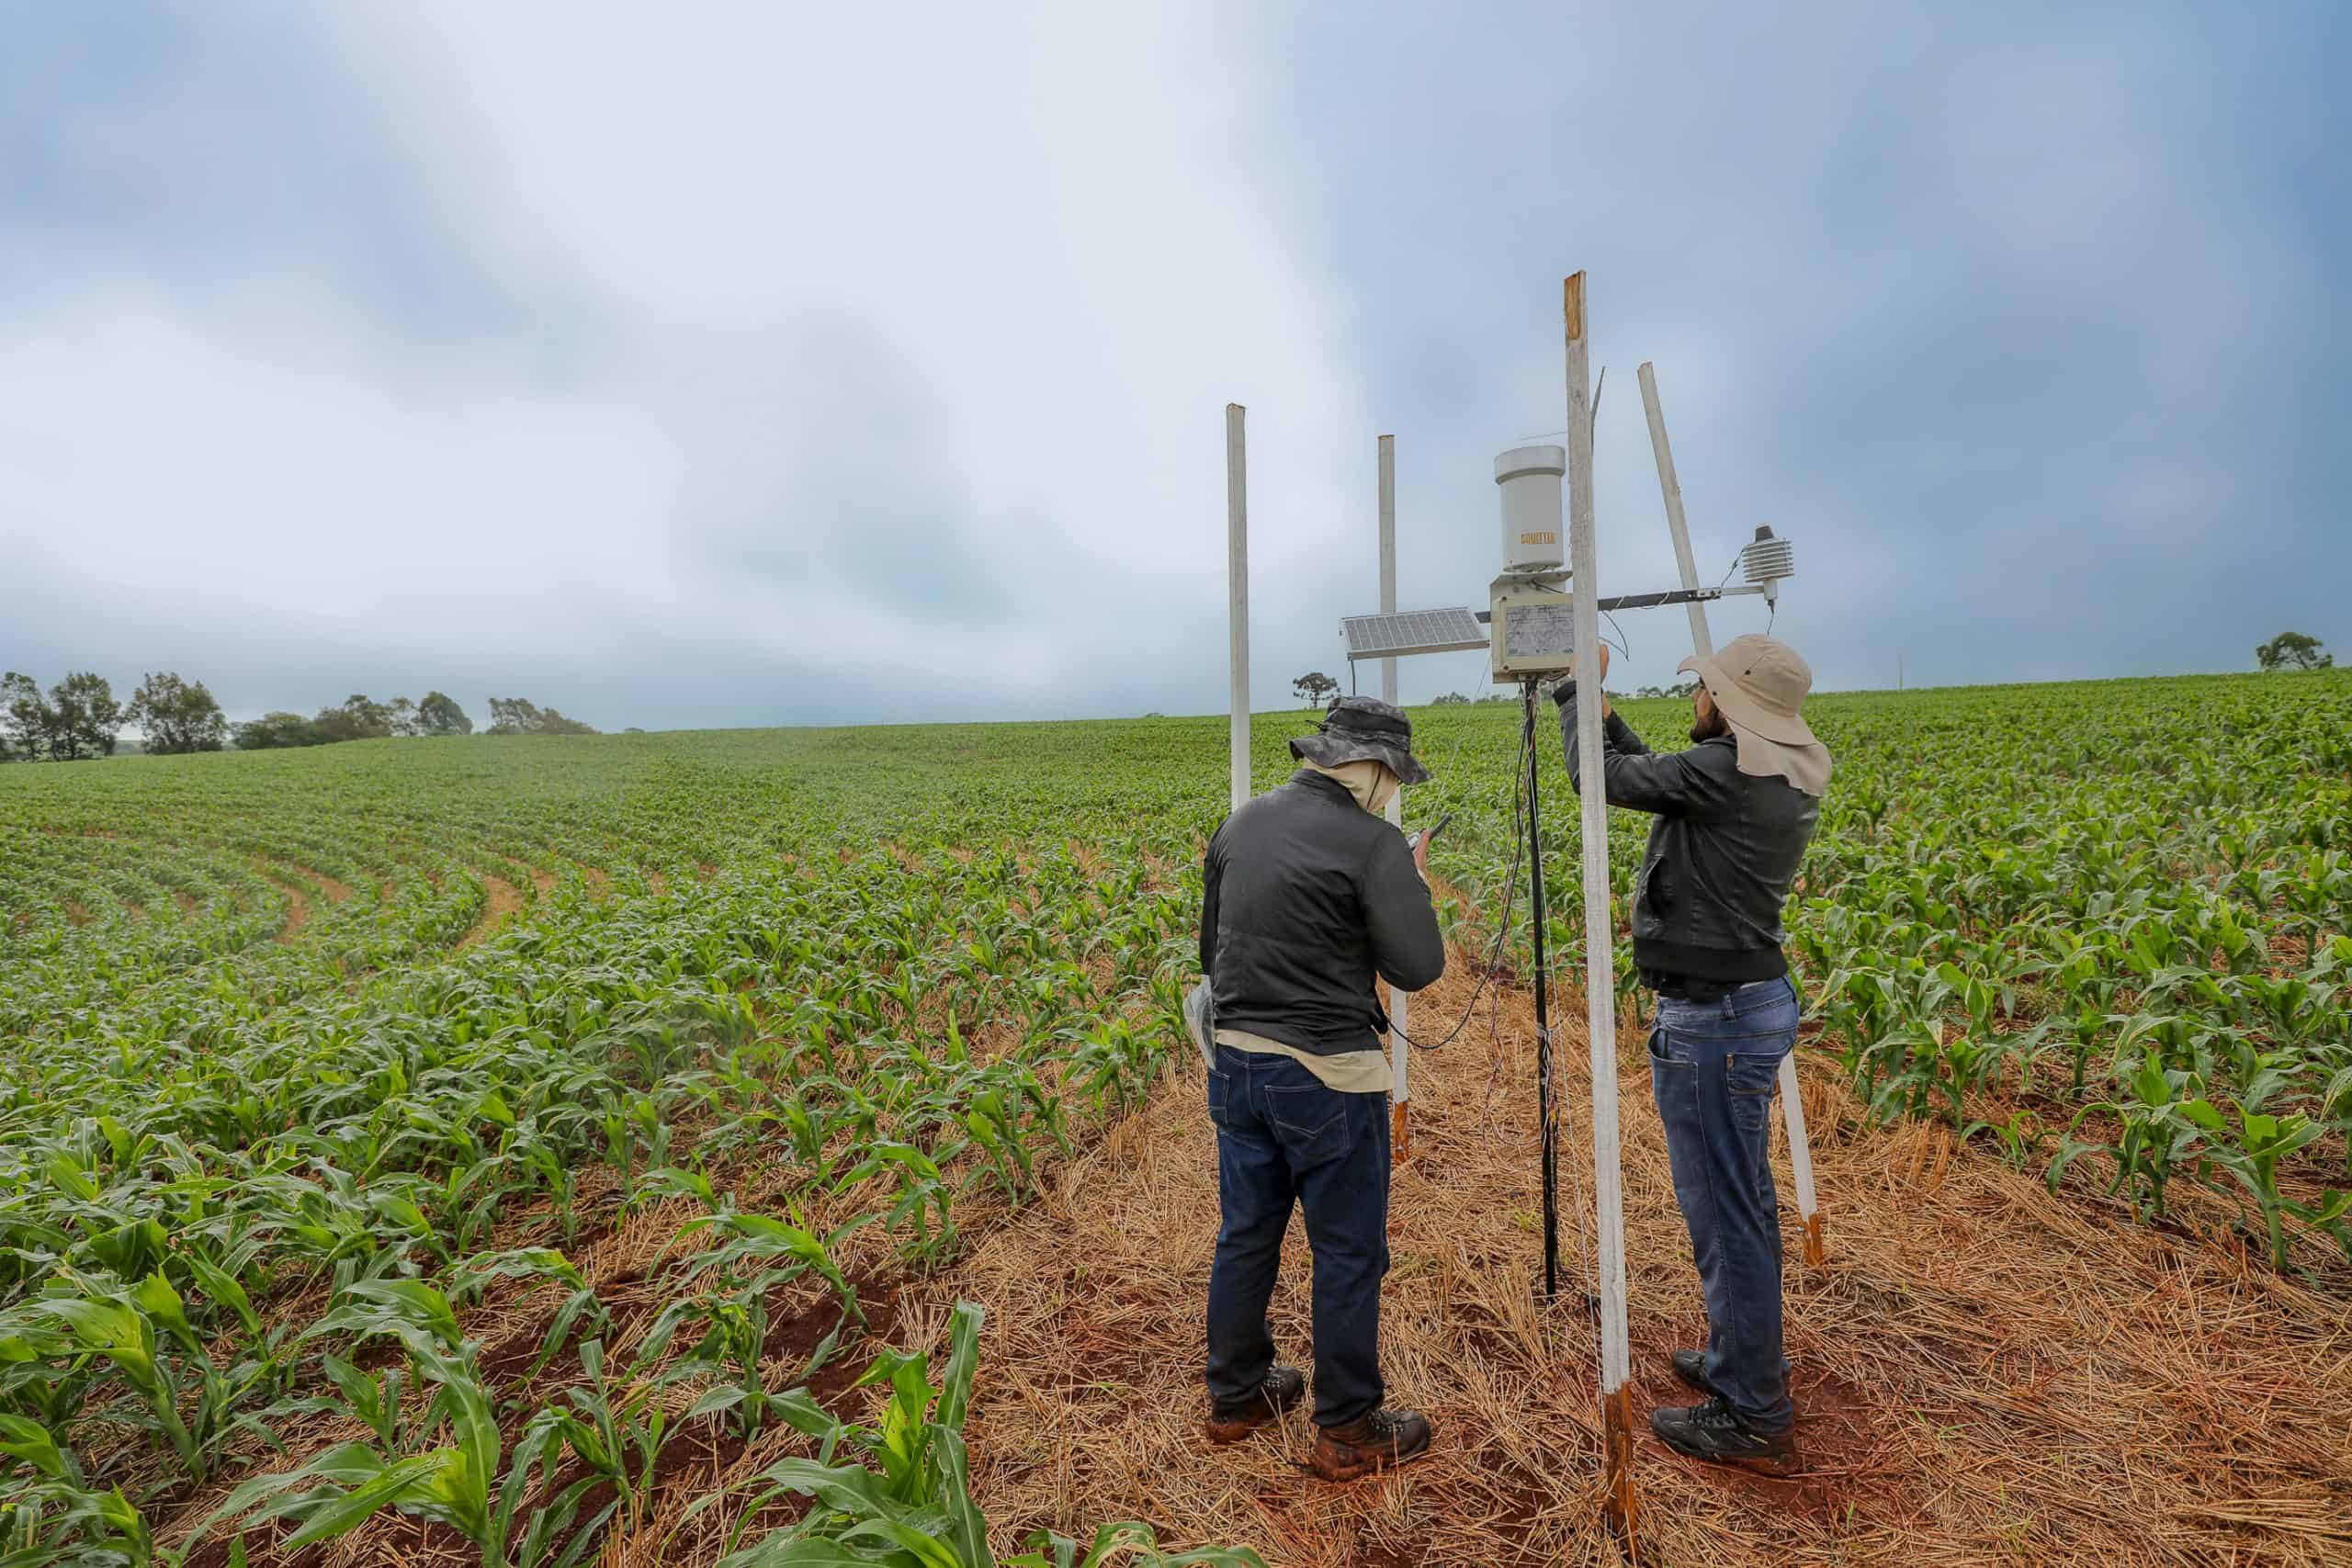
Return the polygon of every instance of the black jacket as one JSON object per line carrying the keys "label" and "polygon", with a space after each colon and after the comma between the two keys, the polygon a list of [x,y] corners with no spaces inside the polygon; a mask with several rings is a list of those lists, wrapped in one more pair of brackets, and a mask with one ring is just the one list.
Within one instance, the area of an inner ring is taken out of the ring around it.
{"label": "black jacket", "polygon": [[[1736,739],[1721,735],[1675,753],[1652,753],[1622,718],[1611,712],[1603,725],[1607,802],[1657,815],[1636,881],[1633,919],[1634,959],[1654,987],[1680,978],[1735,984],[1770,978],[1786,972],[1781,911],[1816,823],[1819,803],[1781,777],[1755,777],[1737,771]],[[1581,792],[1576,698],[1571,693],[1561,700],[1560,716],[1569,776]]]}
{"label": "black jacket", "polygon": [[1247,802],[1220,826],[1207,848],[1200,946],[1201,969],[1211,978],[1216,1026],[1250,1032],[1319,1055],[1377,1047],[1374,975],[1408,991],[1427,987],[1442,974],[1446,955],[1430,900],[1404,839],[1388,822],[1362,809],[1342,784],[1303,769],[1279,788]]}

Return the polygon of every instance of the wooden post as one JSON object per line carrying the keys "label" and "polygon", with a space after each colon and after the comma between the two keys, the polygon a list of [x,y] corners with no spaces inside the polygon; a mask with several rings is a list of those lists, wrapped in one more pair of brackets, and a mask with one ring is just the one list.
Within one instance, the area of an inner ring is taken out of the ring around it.
{"label": "wooden post", "polygon": [[[1390,987],[1387,1010],[1392,1024],[1390,1045],[1392,1067],[1392,1164],[1403,1164],[1408,1156],[1409,1044],[1408,1038],[1410,994]],[[1378,486],[1377,496],[1380,610],[1386,615],[1396,611],[1394,434],[1378,436]],[[1381,660],[1381,694],[1384,702],[1398,703],[1397,660],[1392,658]],[[1401,791],[1388,802],[1385,812],[1389,822],[1401,828]]]}
{"label": "wooden post", "polygon": [[[1645,361],[1636,371],[1682,586],[1688,592],[1699,588],[1695,559],[1689,541],[1682,498],[1657,395],[1653,364]],[[1694,601],[1687,605],[1694,651],[1711,657],[1713,648],[1704,604]]]}
{"label": "wooden post", "polygon": [[[1792,1052],[1782,1061],[1779,1080],[1792,1173],[1804,1234],[1804,1261],[1816,1268],[1826,1262],[1826,1241],[1817,1202],[1800,1085]],[[1637,372],[1671,537],[1684,590],[1695,591],[1700,585],[1689,537],[1683,503],[1658,397],[1653,365],[1645,361]],[[1712,657],[1713,646],[1704,604],[1694,601],[1688,605],[1695,653]]]}
{"label": "wooden post", "polygon": [[1251,795],[1250,688],[1249,683],[1249,605],[1244,406],[1230,402],[1227,408],[1229,619],[1230,807],[1237,811]]}
{"label": "wooden post", "polygon": [[1587,992],[1601,1342],[1600,1390],[1605,1458],[1604,1508],[1613,1528],[1630,1536],[1637,1509],[1632,1470],[1633,1443],[1614,1007],[1614,976],[1608,863],[1606,793],[1603,782],[1602,710],[1585,276],[1580,271],[1564,281],[1567,405],[1568,493],[1579,751],[1584,762],[1580,795]]}

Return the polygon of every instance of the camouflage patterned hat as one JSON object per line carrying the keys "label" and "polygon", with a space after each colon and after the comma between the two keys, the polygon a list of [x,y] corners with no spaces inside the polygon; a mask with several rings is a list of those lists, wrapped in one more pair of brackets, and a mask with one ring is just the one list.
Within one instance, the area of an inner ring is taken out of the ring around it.
{"label": "camouflage patterned hat", "polygon": [[1335,702],[1317,733],[1292,739],[1289,743],[1293,756],[1332,769],[1354,761],[1372,760],[1384,762],[1404,785],[1425,784],[1431,774],[1411,752],[1411,724],[1406,715],[1395,705],[1369,697],[1347,697]]}

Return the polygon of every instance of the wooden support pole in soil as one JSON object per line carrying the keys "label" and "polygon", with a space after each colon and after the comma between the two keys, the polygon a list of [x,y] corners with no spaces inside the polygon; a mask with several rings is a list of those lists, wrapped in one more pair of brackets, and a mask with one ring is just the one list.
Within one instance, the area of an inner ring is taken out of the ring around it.
{"label": "wooden support pole in soil", "polygon": [[[1387,1008],[1392,1025],[1390,1046],[1392,1064],[1392,1164],[1402,1164],[1409,1156],[1408,1098],[1409,1043],[1408,1038],[1410,994],[1390,987]],[[1383,614],[1395,614],[1396,605],[1394,434],[1378,436],[1378,482],[1377,498],[1380,607]],[[1397,660],[1392,658],[1381,660],[1381,694],[1383,700],[1395,705],[1398,700]],[[1387,821],[1401,828],[1401,789],[1385,808]]]}
{"label": "wooden support pole in soil", "polygon": [[[1782,1060],[1779,1081],[1792,1173],[1804,1235],[1804,1261],[1817,1268],[1826,1261],[1822,1217],[1817,1205],[1806,1125],[1793,1051]],[[1695,592],[1700,585],[1677,474],[1664,421],[1652,363],[1644,362],[1636,371],[1682,588]],[[1693,600],[1687,605],[1695,653],[1712,657],[1713,646],[1704,604]]]}
{"label": "wooden support pole in soil", "polygon": [[1249,606],[1244,406],[1230,402],[1226,409],[1228,530],[1230,759],[1230,808],[1237,810],[1251,797],[1250,719],[1249,690]]}
{"label": "wooden support pole in soil", "polygon": [[1614,1011],[1614,972],[1608,864],[1606,791],[1601,783],[1603,749],[1593,476],[1593,443],[1584,273],[1564,280],[1571,567],[1579,750],[1585,761],[1586,787],[1580,790],[1587,994],[1601,1346],[1600,1392],[1604,1441],[1604,1509],[1612,1527],[1629,1541],[1635,1522],[1636,1500],[1633,1473],[1625,1255]]}

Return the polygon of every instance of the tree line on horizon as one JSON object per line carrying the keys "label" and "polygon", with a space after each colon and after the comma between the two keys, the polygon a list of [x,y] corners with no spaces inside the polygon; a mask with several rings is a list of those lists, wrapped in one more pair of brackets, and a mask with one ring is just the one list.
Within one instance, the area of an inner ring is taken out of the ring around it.
{"label": "tree line on horizon", "polygon": [[[43,693],[36,679],[12,670],[0,676],[0,761],[87,761],[115,754],[124,728],[140,728],[147,752],[158,754],[297,748],[369,739],[442,738],[474,734],[475,722],[454,699],[438,691],[382,703],[358,693],[310,716],[282,710],[232,727],[208,686],[171,671],[148,672],[128,704],[118,699],[106,677],[91,671],[74,671]],[[594,727],[520,697],[489,698],[491,736],[599,734]]]}

